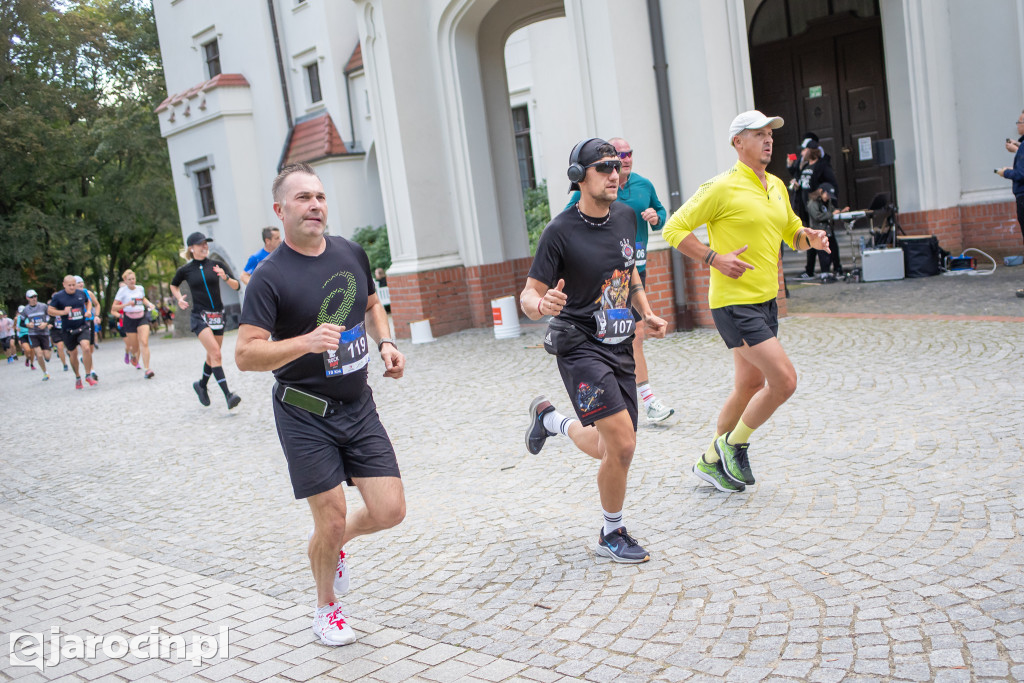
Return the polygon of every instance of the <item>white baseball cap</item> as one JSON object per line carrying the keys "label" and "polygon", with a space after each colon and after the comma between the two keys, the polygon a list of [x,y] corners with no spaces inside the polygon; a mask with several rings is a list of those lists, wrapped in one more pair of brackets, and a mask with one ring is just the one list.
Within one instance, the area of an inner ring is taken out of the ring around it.
{"label": "white baseball cap", "polygon": [[26,298],[30,298],[35,297],[37,296],[37,292],[33,289],[29,289],[26,293]]}
{"label": "white baseball cap", "polygon": [[756,110],[750,110],[741,113],[734,118],[730,126],[729,133],[729,143],[731,147],[733,137],[745,130],[756,130],[770,125],[772,129],[777,129],[783,126],[784,122],[782,118],[777,116],[771,117],[765,115],[761,112]]}

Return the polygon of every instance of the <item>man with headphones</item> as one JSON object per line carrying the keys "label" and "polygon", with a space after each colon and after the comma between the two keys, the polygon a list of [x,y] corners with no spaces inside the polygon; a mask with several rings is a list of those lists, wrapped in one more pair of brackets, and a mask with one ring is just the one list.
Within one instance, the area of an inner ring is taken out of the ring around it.
{"label": "man with headphones", "polygon": [[617,200],[621,162],[614,146],[596,137],[579,142],[571,152],[567,174],[571,191],[580,190],[580,200],[557,215],[544,229],[520,301],[523,312],[532,320],[552,316],[544,341],[545,349],[556,356],[558,368],[578,420],[560,414],[546,397],[536,397],[530,405],[526,443],[529,453],[538,454],[549,436],[560,435],[570,438],[579,450],[600,461],[597,479],[603,513],[603,525],[595,552],[617,562],[638,563],[649,560],[649,553],[625,530],[623,511],[628,471],[635,449],[638,412],[633,344],[636,323],[630,309],[639,311],[651,336],[664,337],[668,324],[652,312],[636,268],[636,222],[633,210]]}
{"label": "man with headphones", "polygon": [[[615,148],[622,165],[619,175],[619,188],[617,200],[629,206],[634,211],[636,218],[636,268],[639,272],[642,284],[646,287],[646,256],[650,230],[661,230],[666,220],[666,212],[657,195],[653,183],[633,170],[633,149],[627,141],[619,136],[608,140]],[[638,312],[633,311],[637,326],[633,344],[638,389],[648,422],[662,422],[674,414],[674,409],[667,407],[655,396],[650,384],[648,368],[643,348],[644,332],[644,323]],[[567,209],[580,199],[579,191],[571,193]]]}

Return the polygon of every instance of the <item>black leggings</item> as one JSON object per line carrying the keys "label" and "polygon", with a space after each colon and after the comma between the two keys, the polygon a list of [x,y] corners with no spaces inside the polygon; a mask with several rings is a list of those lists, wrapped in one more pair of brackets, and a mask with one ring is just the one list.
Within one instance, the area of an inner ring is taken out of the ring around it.
{"label": "black leggings", "polygon": [[1024,194],[1014,196],[1016,200],[1017,217],[1022,236],[1024,239]]}

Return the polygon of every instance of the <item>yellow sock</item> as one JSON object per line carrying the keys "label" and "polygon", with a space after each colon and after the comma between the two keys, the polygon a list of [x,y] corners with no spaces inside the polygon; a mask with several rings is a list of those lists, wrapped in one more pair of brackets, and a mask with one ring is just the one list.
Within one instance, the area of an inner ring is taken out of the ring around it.
{"label": "yellow sock", "polygon": [[718,461],[719,457],[715,449],[715,443],[720,435],[716,432],[713,440],[703,456],[705,461],[710,464],[712,464]]}
{"label": "yellow sock", "polygon": [[733,445],[743,443],[749,443],[750,437],[755,430],[749,427],[740,419],[735,427],[727,436],[727,443]]}

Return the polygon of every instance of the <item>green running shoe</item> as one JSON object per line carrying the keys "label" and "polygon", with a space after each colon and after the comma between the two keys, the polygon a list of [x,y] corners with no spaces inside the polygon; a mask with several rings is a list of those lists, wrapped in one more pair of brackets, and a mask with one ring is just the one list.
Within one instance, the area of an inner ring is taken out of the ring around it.
{"label": "green running shoe", "polygon": [[711,484],[721,491],[726,492],[740,492],[746,488],[742,483],[736,484],[726,476],[721,459],[713,464],[707,463],[702,455],[693,466],[692,470],[695,476]]}
{"label": "green running shoe", "polygon": [[724,472],[734,483],[744,485],[753,485],[755,481],[750,469],[747,451],[750,443],[734,444],[729,444],[727,440],[728,434],[718,437],[715,443],[715,449],[724,465]]}

